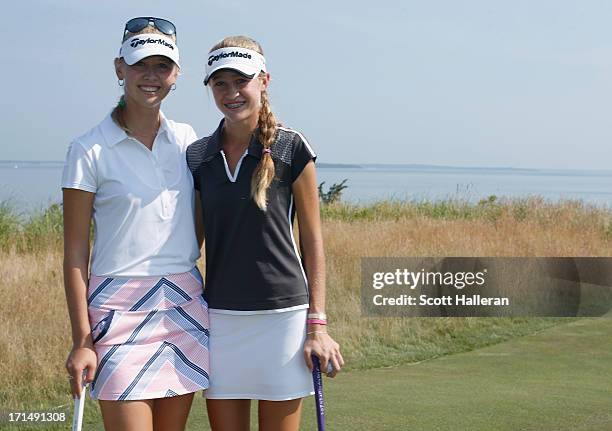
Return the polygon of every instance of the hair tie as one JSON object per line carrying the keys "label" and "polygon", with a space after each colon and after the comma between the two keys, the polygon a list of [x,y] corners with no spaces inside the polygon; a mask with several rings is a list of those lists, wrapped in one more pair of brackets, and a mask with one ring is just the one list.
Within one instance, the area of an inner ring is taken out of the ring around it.
{"label": "hair tie", "polygon": [[264,155],[267,154],[271,154],[271,149],[269,148],[265,148],[262,150],[262,154]]}

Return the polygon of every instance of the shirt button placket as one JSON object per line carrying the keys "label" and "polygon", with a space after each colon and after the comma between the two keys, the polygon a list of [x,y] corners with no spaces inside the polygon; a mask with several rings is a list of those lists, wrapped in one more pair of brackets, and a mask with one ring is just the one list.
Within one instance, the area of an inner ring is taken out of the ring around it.
{"label": "shirt button placket", "polygon": [[158,156],[155,150],[160,146],[158,145],[154,145],[152,153],[155,167],[155,170],[158,181],[160,196],[162,207],[162,218],[169,218],[169,203],[167,187],[162,168],[161,164],[159,163]]}

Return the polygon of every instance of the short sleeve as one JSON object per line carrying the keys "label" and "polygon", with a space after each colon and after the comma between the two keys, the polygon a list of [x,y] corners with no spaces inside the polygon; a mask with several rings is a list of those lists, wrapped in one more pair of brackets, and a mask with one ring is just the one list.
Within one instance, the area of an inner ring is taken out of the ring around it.
{"label": "short sleeve", "polygon": [[82,145],[76,141],[71,143],[67,154],[62,176],[61,187],[64,188],[77,189],[93,193],[97,192],[96,167],[92,157],[92,150],[87,151]]}
{"label": "short sleeve", "polygon": [[194,142],[198,139],[195,131],[191,125],[185,123],[181,124],[182,128],[180,132],[180,137],[182,150],[184,151]]}
{"label": "short sleeve", "polygon": [[297,132],[294,141],[293,154],[291,166],[291,181],[294,182],[299,176],[310,160],[315,161],[317,156],[312,148],[302,134]]}
{"label": "short sleeve", "polygon": [[187,164],[193,178],[194,186],[195,190],[200,190],[200,179],[197,173],[199,165],[198,160],[199,159],[197,145],[191,144],[187,149],[186,154]]}
{"label": "short sleeve", "polygon": [[192,126],[188,126],[188,129],[186,133],[187,137],[186,136],[186,141],[187,147],[198,139],[195,131]]}

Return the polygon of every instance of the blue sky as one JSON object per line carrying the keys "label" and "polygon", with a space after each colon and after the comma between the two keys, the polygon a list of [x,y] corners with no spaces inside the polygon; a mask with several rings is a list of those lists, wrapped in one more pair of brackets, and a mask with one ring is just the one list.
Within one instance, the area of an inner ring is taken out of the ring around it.
{"label": "blue sky", "polygon": [[270,102],[283,124],[303,131],[324,163],[414,163],[447,165],[601,169],[610,169],[612,97],[612,3],[604,1],[450,1],[380,1],[364,3],[342,0],[330,2],[237,1],[209,2],[195,1],[99,2],[39,0],[8,3],[3,8],[2,36],[5,58],[0,72],[4,88],[0,115],[4,137],[0,150],[0,160],[62,160],[71,139],[98,123],[121,95],[113,70],[113,59],[119,48],[124,22],[131,17],[146,15],[166,17],[176,23],[183,67],[177,90],[164,101],[163,110],[172,119],[192,124],[200,136],[211,133],[220,118],[211,97],[202,84],[204,61],[211,44],[232,33],[252,36],[263,45],[272,79]]}

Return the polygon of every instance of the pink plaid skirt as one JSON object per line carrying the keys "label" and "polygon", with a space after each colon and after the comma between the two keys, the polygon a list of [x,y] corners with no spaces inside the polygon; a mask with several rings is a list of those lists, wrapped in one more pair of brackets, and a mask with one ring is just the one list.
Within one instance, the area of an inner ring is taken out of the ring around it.
{"label": "pink plaid skirt", "polygon": [[209,325],[207,304],[202,297],[202,278],[197,268],[188,272],[161,277],[140,277],[124,278],[91,276],[88,289],[88,310],[94,344],[98,359],[98,365],[94,381],[91,386],[91,398],[106,400],[136,400],[169,397],[198,391],[209,387]]}

